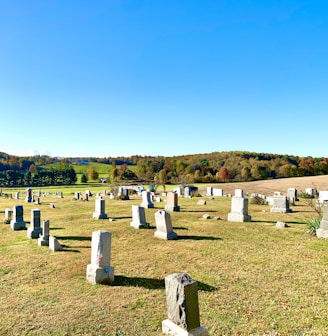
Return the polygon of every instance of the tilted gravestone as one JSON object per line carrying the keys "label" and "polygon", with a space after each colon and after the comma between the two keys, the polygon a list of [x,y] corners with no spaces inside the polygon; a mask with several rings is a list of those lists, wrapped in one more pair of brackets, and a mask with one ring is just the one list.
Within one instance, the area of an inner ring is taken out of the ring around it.
{"label": "tilted gravestone", "polygon": [[132,222],[129,224],[133,227],[137,229],[150,227],[148,226],[150,225],[146,222],[145,209],[145,208],[136,205],[132,205]]}
{"label": "tilted gravestone", "polygon": [[169,213],[163,210],[160,210],[155,213],[156,229],[154,236],[162,239],[169,240],[174,240],[179,239],[177,235],[173,230],[171,221],[171,217]]}
{"label": "tilted gravestone", "polygon": [[111,284],[114,280],[114,267],[110,266],[111,246],[111,232],[101,230],[92,232],[91,260],[91,264],[87,264],[87,272],[86,276],[87,280],[93,284]]}
{"label": "tilted gravestone", "polygon": [[168,319],[162,321],[162,330],[164,334],[180,336],[179,335],[191,336],[195,335],[202,336],[208,335],[208,332],[206,328],[200,325],[197,282],[195,282],[187,273],[175,273],[165,277],[165,285],[167,308]]}
{"label": "tilted gravestone", "polygon": [[24,221],[23,217],[24,213],[23,206],[21,205],[15,205],[13,208],[13,218],[10,223],[11,228],[14,230],[25,230],[26,228],[26,224]]}
{"label": "tilted gravestone", "polygon": [[41,221],[41,211],[38,209],[32,209],[31,212],[31,225],[32,226],[28,227],[27,233],[27,237],[31,239],[38,238],[42,234]]}

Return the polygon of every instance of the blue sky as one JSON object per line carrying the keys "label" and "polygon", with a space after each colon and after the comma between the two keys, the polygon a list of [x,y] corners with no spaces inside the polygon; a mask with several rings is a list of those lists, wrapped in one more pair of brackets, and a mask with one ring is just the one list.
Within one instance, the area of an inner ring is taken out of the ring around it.
{"label": "blue sky", "polygon": [[0,0],[0,151],[16,155],[43,154],[68,157],[86,156],[99,157],[141,155],[162,155],[169,156],[238,150],[304,156],[327,157],[328,131],[328,42],[328,2],[324,0],[109,0]]}

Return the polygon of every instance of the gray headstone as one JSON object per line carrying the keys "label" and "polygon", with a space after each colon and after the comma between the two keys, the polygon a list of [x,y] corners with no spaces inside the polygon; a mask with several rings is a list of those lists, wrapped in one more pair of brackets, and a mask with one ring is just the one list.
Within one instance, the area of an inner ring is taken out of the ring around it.
{"label": "gray headstone", "polygon": [[100,197],[96,197],[95,202],[95,211],[93,214],[93,218],[96,219],[107,219],[108,217],[106,213],[105,212],[105,200]]}
{"label": "gray headstone", "polygon": [[173,335],[208,335],[207,330],[200,325],[197,282],[195,282],[187,273],[175,273],[165,277],[165,285],[167,308],[168,319],[162,321],[162,330],[164,334]]}
{"label": "gray headstone", "polygon": [[51,236],[49,236],[49,248],[53,251],[59,251],[63,250],[63,248],[56,238],[57,237]]}
{"label": "gray headstone", "polygon": [[44,220],[43,223],[42,234],[38,239],[38,245],[41,246],[49,246],[50,228],[50,221],[48,220]]}
{"label": "gray headstone", "polygon": [[141,192],[142,197],[142,201],[141,206],[145,208],[154,208],[154,205],[151,200],[151,193],[148,191],[145,190]]}
{"label": "gray headstone", "polygon": [[288,200],[286,196],[274,196],[273,199],[273,206],[270,210],[270,212],[281,213],[287,213],[291,212],[291,209],[289,208],[289,204]]}
{"label": "gray headstone", "polygon": [[228,221],[237,222],[249,222],[251,221],[251,217],[248,213],[248,199],[241,197],[234,196],[231,200],[231,211],[228,215]]}
{"label": "gray headstone", "polygon": [[111,233],[107,231],[99,230],[92,233],[91,259],[91,264],[87,264],[87,272],[86,276],[87,280],[93,284],[111,284],[114,280],[114,267],[110,266],[111,246]]}
{"label": "gray headstone", "polygon": [[132,222],[129,224],[135,228],[139,229],[141,228],[145,228],[149,227],[149,225],[146,221],[145,208],[136,205],[132,205]]}
{"label": "gray headstone", "polygon": [[26,228],[26,224],[24,221],[23,217],[24,213],[23,206],[21,205],[15,205],[13,208],[13,218],[10,223],[11,228],[14,230],[25,230]]}
{"label": "gray headstone", "polygon": [[163,210],[160,210],[155,213],[156,229],[154,236],[162,239],[169,240],[174,240],[178,239],[178,235],[174,232],[172,228],[171,217],[169,213]]}
{"label": "gray headstone", "polygon": [[38,238],[39,238],[40,235],[42,235],[41,221],[41,213],[39,209],[32,209],[31,212],[31,218],[30,227],[28,227],[27,233],[27,237],[31,239]]}
{"label": "gray headstone", "polygon": [[180,207],[178,205],[178,194],[175,192],[168,192],[167,194],[167,198],[165,208],[165,210],[170,211],[176,211],[176,212],[180,211]]}

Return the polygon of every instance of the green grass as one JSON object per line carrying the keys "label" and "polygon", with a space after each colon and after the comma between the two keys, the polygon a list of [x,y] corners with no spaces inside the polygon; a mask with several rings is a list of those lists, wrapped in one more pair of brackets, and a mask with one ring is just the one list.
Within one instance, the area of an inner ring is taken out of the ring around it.
{"label": "green grass", "polygon": [[[227,215],[230,210],[230,198],[226,197],[212,199],[206,198],[206,206],[197,205],[198,198],[185,199],[179,197],[180,212],[171,212],[173,228],[180,238],[176,241],[164,241],[154,237],[155,224],[154,213],[164,207],[165,202],[155,203],[155,209],[146,209],[146,218],[152,228],[137,230],[131,227],[131,205],[140,205],[141,198],[135,195],[128,201],[106,199],[106,213],[116,221],[93,220],[94,198],[87,202],[72,200],[72,193],[90,188],[76,186],[63,189],[64,199],[51,195],[41,199],[41,205],[25,203],[23,199],[15,200],[0,198],[1,211],[16,204],[24,204],[24,217],[28,222],[32,208],[41,208],[41,219],[50,219],[50,231],[64,247],[64,252],[52,252],[47,248],[38,246],[36,240],[27,239],[25,231],[12,231],[9,225],[0,224],[0,253],[1,257],[0,280],[0,335],[161,335],[161,321],[167,318],[164,278],[171,273],[185,272],[198,282],[201,324],[207,327],[211,335],[328,335],[327,315],[328,291],[328,242],[307,233],[307,221],[315,215],[303,200],[299,201],[289,214],[270,213],[270,206],[260,205],[248,205],[252,223],[227,223]],[[90,260],[91,231],[102,229],[112,232],[112,248],[111,263],[115,270],[115,280],[112,286],[92,285],[86,281],[86,267]],[[276,221],[284,221],[290,226],[285,229],[275,228]],[[211,217],[220,216],[222,220],[202,219],[203,213],[208,213]],[[91,190],[95,193],[106,188],[99,186]],[[49,207],[50,202],[56,203],[55,210]],[[60,188],[46,188],[53,191]]]}

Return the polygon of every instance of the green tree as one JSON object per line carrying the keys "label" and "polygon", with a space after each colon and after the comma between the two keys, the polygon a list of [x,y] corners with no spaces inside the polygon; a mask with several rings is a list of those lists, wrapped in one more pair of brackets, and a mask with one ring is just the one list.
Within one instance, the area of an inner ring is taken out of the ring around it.
{"label": "green tree", "polygon": [[85,173],[82,173],[80,180],[81,183],[87,183],[88,179],[87,181],[87,177]]}

